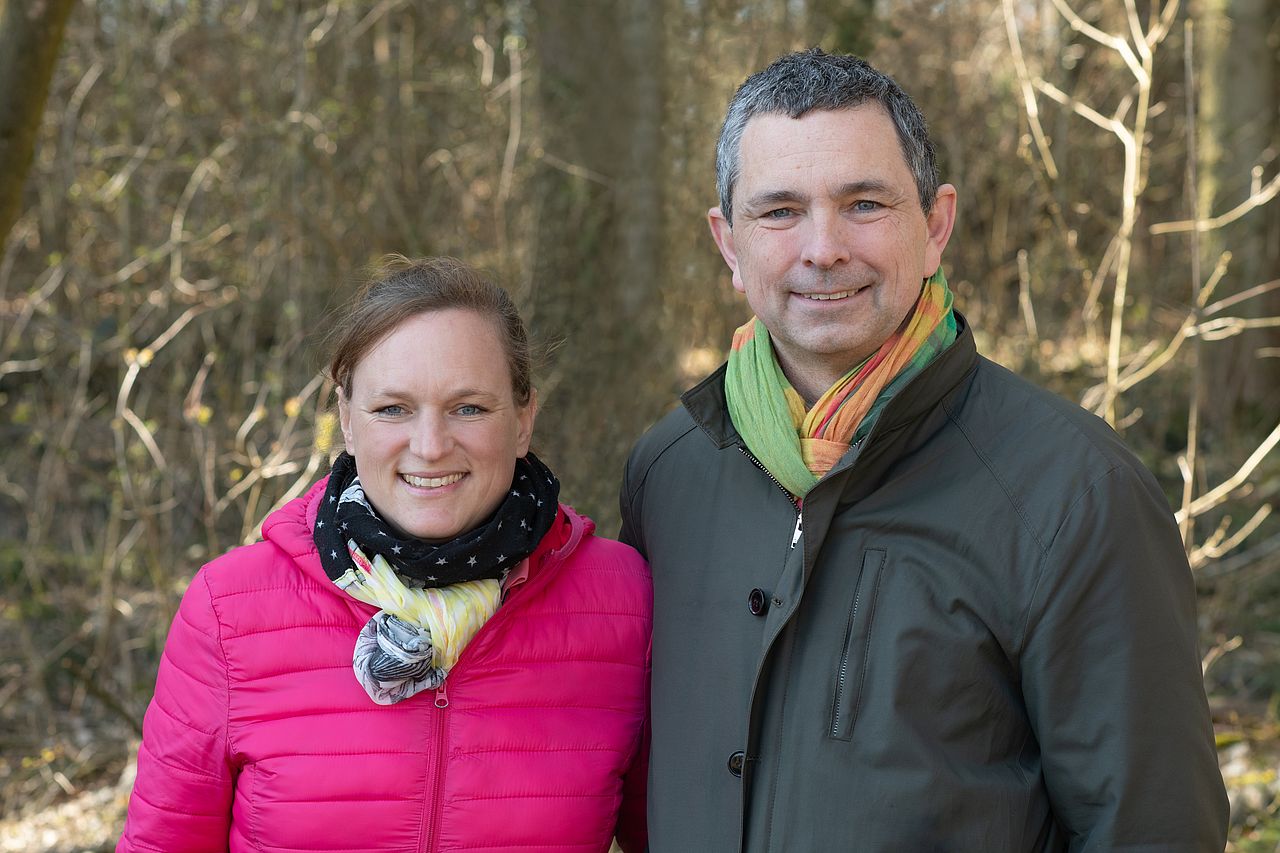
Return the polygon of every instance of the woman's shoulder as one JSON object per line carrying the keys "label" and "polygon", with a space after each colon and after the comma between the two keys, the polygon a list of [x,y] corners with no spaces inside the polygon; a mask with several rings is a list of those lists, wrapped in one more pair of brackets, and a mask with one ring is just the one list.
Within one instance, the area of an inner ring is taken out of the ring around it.
{"label": "woman's shoulder", "polygon": [[323,493],[323,479],[303,496],[290,501],[267,516],[262,525],[263,538],[256,542],[234,548],[207,563],[200,572],[215,598],[224,596],[317,582],[316,572],[322,573],[310,529],[315,517],[314,505]]}
{"label": "woman's shoulder", "polygon": [[573,531],[569,538],[570,547],[566,559],[574,563],[609,569],[648,578],[649,572],[647,564],[643,557],[631,546],[616,540],[598,535],[593,521],[570,506],[561,503],[561,509]]}

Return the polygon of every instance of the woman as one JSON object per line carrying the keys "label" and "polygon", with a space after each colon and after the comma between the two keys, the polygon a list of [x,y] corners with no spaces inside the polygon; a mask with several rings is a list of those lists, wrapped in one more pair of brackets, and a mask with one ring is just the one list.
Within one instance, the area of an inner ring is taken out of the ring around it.
{"label": "woman", "polygon": [[204,567],[191,583],[173,623],[145,723],[136,782],[119,851],[510,851],[523,849],[605,851],[616,833],[625,850],[644,849],[642,730],[646,711],[651,594],[646,566],[630,547],[592,536],[593,523],[557,501],[558,481],[528,448],[537,410],[526,334],[508,294],[456,260],[395,258],[357,298],[335,333],[330,365],[345,446],[328,477],[265,521],[262,542],[234,550]]}

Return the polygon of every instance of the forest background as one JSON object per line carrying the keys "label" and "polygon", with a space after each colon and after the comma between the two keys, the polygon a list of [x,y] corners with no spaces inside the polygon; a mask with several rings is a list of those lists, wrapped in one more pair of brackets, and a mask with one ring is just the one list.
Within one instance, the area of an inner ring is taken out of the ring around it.
{"label": "forest background", "polygon": [[[163,639],[184,588],[204,560],[255,536],[261,518],[323,474],[336,445],[332,390],[320,377],[315,335],[382,253],[453,254],[487,268],[511,290],[548,355],[537,376],[542,405],[535,445],[564,481],[563,497],[615,531],[617,482],[629,444],[724,356],[733,329],[748,315],[707,235],[702,215],[714,203],[713,140],[735,85],[783,51],[814,45],[862,54],[897,78],[929,118],[944,178],[959,188],[960,220],[943,264],[983,353],[1107,418],[1158,476],[1181,523],[1199,589],[1206,680],[1233,805],[1232,850],[1278,850],[1280,688],[1280,474],[1280,130],[1280,0],[327,0],[0,0],[0,558],[0,850],[110,849]],[[105,789],[92,808],[101,838],[75,840],[87,824],[22,836],[18,829]]]}

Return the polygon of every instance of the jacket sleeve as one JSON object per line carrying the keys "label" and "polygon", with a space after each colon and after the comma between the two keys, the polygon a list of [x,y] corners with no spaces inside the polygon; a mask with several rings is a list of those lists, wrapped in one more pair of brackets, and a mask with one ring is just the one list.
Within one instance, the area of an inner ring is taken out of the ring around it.
{"label": "jacket sleeve", "polygon": [[625,853],[644,853],[647,849],[647,795],[648,759],[651,739],[649,714],[650,692],[648,686],[650,682],[652,643],[646,658],[645,685],[645,718],[636,753],[623,781],[622,799],[615,834],[618,845]]}
{"label": "jacket sleeve", "polygon": [[171,626],[159,668],[155,692],[144,719],[142,743],[139,750],[137,776],[130,799],[124,832],[116,853],[173,853],[223,853],[227,851],[234,777],[227,741],[228,689],[226,663],[220,641],[220,629],[205,576],[202,572],[191,582]]}
{"label": "jacket sleeve", "polygon": [[1181,541],[1164,496],[1147,473],[1120,466],[1097,479],[1074,505],[1047,548],[1034,598],[1028,611],[1019,661],[1026,707],[1039,744],[1043,773],[1055,817],[1070,837],[1070,851],[1174,851],[1220,853],[1226,844],[1227,802],[1217,760],[1198,653],[1194,586]]}
{"label": "jacket sleeve", "polygon": [[637,486],[633,485],[632,469],[635,464],[636,449],[633,449],[625,467],[619,497],[621,528],[617,539],[634,548],[648,560],[648,554],[643,544],[642,529],[635,504],[640,500]]}

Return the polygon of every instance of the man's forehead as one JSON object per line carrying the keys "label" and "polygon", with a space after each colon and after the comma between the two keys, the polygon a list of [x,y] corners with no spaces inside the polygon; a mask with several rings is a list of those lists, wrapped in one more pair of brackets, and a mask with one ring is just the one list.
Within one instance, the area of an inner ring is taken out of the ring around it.
{"label": "man's forehead", "polygon": [[781,113],[765,113],[752,117],[745,126],[739,149],[739,180],[749,180],[756,175],[774,175],[785,172],[794,165],[820,160],[828,164],[839,163],[849,168],[850,174],[840,179],[850,181],[862,180],[868,173],[900,173],[908,179],[911,172],[903,154],[897,130],[887,111],[878,102],[872,101],[853,107],[831,110],[813,110],[797,118]]}
{"label": "man's forehead", "polygon": [[795,117],[780,111],[762,112],[751,117],[744,126],[742,139],[744,144],[750,139],[767,135],[795,133],[803,132],[803,128],[813,125],[811,119],[827,116],[844,116],[857,117],[862,125],[869,131],[878,128],[886,128],[897,134],[892,118],[886,108],[877,101],[869,100],[853,106],[830,109],[813,109]]}

